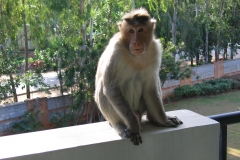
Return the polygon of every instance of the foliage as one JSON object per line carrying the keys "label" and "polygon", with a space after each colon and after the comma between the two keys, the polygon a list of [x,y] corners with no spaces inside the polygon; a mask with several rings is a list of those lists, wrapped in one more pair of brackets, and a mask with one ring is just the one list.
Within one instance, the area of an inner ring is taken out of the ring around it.
{"label": "foliage", "polygon": [[[135,7],[143,7],[149,10],[151,15],[157,19],[155,33],[157,38],[162,37],[163,53],[161,70],[159,74],[163,85],[167,79],[177,79],[191,76],[191,69],[186,65],[184,65],[184,59],[190,58],[192,61],[196,56],[197,65],[200,65],[201,56],[204,56],[206,43],[205,28],[209,29],[209,49],[218,43],[220,48],[226,48],[228,41],[233,46],[240,41],[239,30],[240,19],[239,17],[240,1],[232,0],[227,0],[224,8],[220,8],[219,2],[223,2],[223,0],[209,1],[209,12],[207,15],[205,10],[206,1],[185,1],[169,0],[159,1],[155,0],[141,1],[136,1],[94,0],[88,1],[70,0],[26,0],[24,5],[21,0],[9,0],[0,2],[0,45],[4,45],[4,49],[0,54],[0,76],[14,74],[13,78],[0,79],[0,97],[5,98],[10,94],[14,94],[14,86],[18,86],[23,83],[23,88],[29,85],[35,87],[40,86],[47,91],[48,87],[43,81],[42,72],[51,70],[57,72],[60,84],[59,88],[62,94],[70,94],[74,96],[70,110],[74,125],[78,123],[77,117],[81,116],[87,105],[85,105],[93,102],[94,84],[95,75],[98,59],[103,51],[109,40],[118,30],[117,23],[121,18],[124,13]],[[22,30],[23,24],[23,12],[26,16],[26,21],[30,28],[31,33],[28,37],[37,42],[37,48],[35,51],[35,56],[32,60],[41,60],[44,64],[43,68],[30,71],[23,75],[18,73],[19,66],[25,61],[19,56],[20,49],[15,46],[19,39],[18,32]],[[189,97],[193,94],[199,95],[203,94],[199,86],[190,91]],[[212,84],[205,84],[204,94],[212,94]],[[179,61],[175,61],[174,56],[177,52],[181,55]],[[219,82],[218,87],[223,88],[228,88],[229,86]],[[11,40],[10,48],[5,47],[6,40]],[[223,17],[219,17],[220,10],[224,10]],[[59,120],[61,122],[69,118],[64,118]],[[185,90],[191,90],[187,86]],[[217,88],[215,92],[221,92]],[[217,34],[219,30],[221,34]]]}
{"label": "foliage", "polygon": [[35,111],[33,110],[28,111],[30,112],[25,113],[24,117],[23,115],[23,120],[12,125],[12,132],[15,133],[23,133],[36,131],[41,130],[45,129],[44,128],[41,122],[39,122],[37,117],[39,117],[37,116],[42,113],[41,112],[40,110]]}
{"label": "foliage", "polygon": [[75,106],[72,106],[66,110],[65,110],[62,112],[56,112],[52,117],[50,120],[51,124],[53,124],[56,128],[60,127],[64,127],[68,126],[81,124],[85,123],[89,123],[103,121],[104,119],[101,113],[97,108],[95,104],[96,103],[90,102],[86,104],[84,104],[84,107],[80,108],[76,106],[76,108],[72,108]]}
{"label": "foliage", "polygon": [[65,127],[69,126],[73,124],[73,117],[71,113],[62,114],[58,113],[55,113],[51,119],[50,118],[50,123],[54,125],[55,125],[56,128]]}
{"label": "foliage", "polygon": [[22,84],[22,89],[23,89],[28,85],[32,87],[38,88],[39,91],[44,91],[49,94],[50,94],[49,89],[49,85],[45,83],[44,84],[44,79],[42,75],[42,74],[34,72],[29,70],[26,74],[20,76],[21,78],[20,80]]}
{"label": "foliage", "polygon": [[227,79],[231,79],[239,82],[239,83],[235,85],[236,90],[237,89],[240,89],[240,74],[235,74],[237,75],[225,76],[221,78]]}
{"label": "foliage", "polygon": [[180,60],[176,61],[175,62],[175,58],[172,56],[172,52],[173,53],[177,50],[181,51],[184,47],[183,45],[180,45],[177,47],[170,42],[167,44],[164,43],[164,40],[162,40],[164,46],[166,47],[163,52],[162,59],[161,69],[159,74],[160,76],[162,87],[166,81],[170,79],[188,78],[190,77],[191,73],[191,68],[187,66],[184,66],[183,62],[183,57],[180,57]]}
{"label": "foliage", "polygon": [[[70,108],[71,112],[70,113],[74,124],[78,124],[79,120],[79,117],[85,109],[85,104],[91,103],[94,101],[93,95],[95,86],[94,82],[96,69],[99,56],[103,51],[109,39],[117,30],[117,23],[116,23],[127,8],[124,6],[125,2],[114,3],[114,1],[94,1],[82,3],[78,1],[66,1],[68,5],[57,7],[55,0],[50,0],[50,3],[44,1],[43,6],[44,4],[48,11],[47,13],[51,13],[45,27],[49,29],[48,33],[48,37],[45,41],[45,45],[41,45],[36,52],[36,57],[44,62],[46,69],[52,69],[57,72],[60,83],[60,87],[61,93],[73,95],[73,102]],[[66,117],[62,117],[57,121],[62,121]],[[106,31],[106,25],[108,29]]]}
{"label": "foliage", "polygon": [[20,9],[20,1],[13,0],[10,0],[2,2],[1,0],[0,5],[0,12],[1,10],[0,17],[1,21],[0,26],[0,44],[4,44],[7,41],[13,39],[17,36],[18,26],[19,28],[20,24],[19,22],[22,21],[19,19]]}
{"label": "foliage", "polygon": [[1,101],[1,100],[5,100],[8,96],[8,93],[10,92],[8,92],[11,88],[9,84],[9,81],[7,79],[1,78],[0,81],[0,103]]}
{"label": "foliage", "polygon": [[194,85],[187,85],[179,87],[174,90],[175,96],[178,98],[184,98],[208,95],[223,93],[224,92],[229,91],[235,88],[235,86],[240,82],[230,79],[225,79],[219,78],[221,79],[216,79],[205,81],[201,83],[198,83]]}
{"label": "foliage", "polygon": [[0,68],[0,76],[2,76],[6,75],[6,78],[1,77],[0,81],[1,85],[0,87],[2,92],[1,93],[0,98],[6,99],[8,95],[11,95],[16,94],[16,88],[22,85],[22,89],[24,89],[26,85],[28,85],[32,87],[38,87],[40,91],[45,91],[46,93],[50,93],[48,89],[49,87],[50,86],[44,83],[44,79],[39,70],[37,69],[29,71],[25,74],[23,75],[19,73],[19,69],[20,67],[23,63],[23,57],[21,57],[19,51],[16,50],[16,47],[12,46],[11,46],[4,50],[0,51],[0,64],[3,68]]}
{"label": "foliage", "polygon": [[19,70],[18,69],[21,64],[22,64],[23,60],[23,58],[19,56],[19,52],[15,46],[11,46],[9,47],[4,50],[0,50],[0,64],[1,66],[0,71],[0,75],[5,75],[6,73],[6,75],[10,73],[18,73]]}
{"label": "foliage", "polygon": [[[8,96],[9,95],[16,94],[15,89],[17,87],[20,85],[20,81],[21,77],[18,75],[13,76],[12,74],[16,73],[19,71],[17,70],[22,62],[22,58],[18,56],[19,54],[18,50],[17,52],[14,46],[10,46],[5,50],[0,50],[0,74],[1,78],[0,79],[0,101],[3,100],[5,100]],[[4,75],[8,75],[4,77]]]}

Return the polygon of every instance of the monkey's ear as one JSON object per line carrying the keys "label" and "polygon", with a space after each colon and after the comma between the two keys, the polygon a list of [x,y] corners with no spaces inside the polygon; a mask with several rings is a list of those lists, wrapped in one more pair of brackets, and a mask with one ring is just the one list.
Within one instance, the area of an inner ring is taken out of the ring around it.
{"label": "monkey's ear", "polygon": [[150,21],[152,25],[152,28],[155,29],[156,23],[156,19],[152,18]]}
{"label": "monkey's ear", "polygon": [[122,22],[118,22],[117,24],[120,32],[121,28]]}

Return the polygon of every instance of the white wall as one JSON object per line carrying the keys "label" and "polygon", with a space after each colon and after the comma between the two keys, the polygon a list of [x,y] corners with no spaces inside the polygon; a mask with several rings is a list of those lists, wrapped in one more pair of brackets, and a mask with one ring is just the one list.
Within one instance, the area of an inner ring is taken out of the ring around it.
{"label": "white wall", "polygon": [[31,133],[0,137],[0,159],[17,160],[78,160],[82,159],[91,160],[155,160],[159,159],[164,160],[218,160],[219,142],[219,124],[215,121],[188,110],[180,110],[176,111],[168,112],[169,115],[176,115],[185,123],[175,128],[156,127],[145,121],[142,124],[142,132],[143,144],[135,147],[129,139],[123,139],[109,126],[108,122],[104,122],[50,130]]}

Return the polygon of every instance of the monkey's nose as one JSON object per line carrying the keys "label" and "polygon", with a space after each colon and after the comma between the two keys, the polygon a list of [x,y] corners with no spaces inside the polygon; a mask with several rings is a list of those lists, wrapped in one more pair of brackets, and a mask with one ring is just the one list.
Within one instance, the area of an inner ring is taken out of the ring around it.
{"label": "monkey's nose", "polygon": [[134,46],[136,46],[140,45],[140,42],[136,41],[132,44],[134,44]]}

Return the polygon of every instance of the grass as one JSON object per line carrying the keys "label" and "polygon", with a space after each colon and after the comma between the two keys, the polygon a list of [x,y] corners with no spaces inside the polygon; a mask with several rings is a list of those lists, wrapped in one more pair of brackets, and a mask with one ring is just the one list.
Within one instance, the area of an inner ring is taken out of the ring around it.
{"label": "grass", "polygon": [[[200,97],[194,98],[184,99],[180,100],[180,101],[165,105],[165,110],[167,111],[183,109],[187,109],[195,112],[205,116],[230,112],[239,111],[240,109],[240,92],[239,90],[237,91],[231,92],[218,95]],[[228,145],[227,143],[228,149],[228,155],[227,159],[230,160],[239,160],[240,158],[240,123],[236,123],[238,124],[229,125],[228,128]]]}

